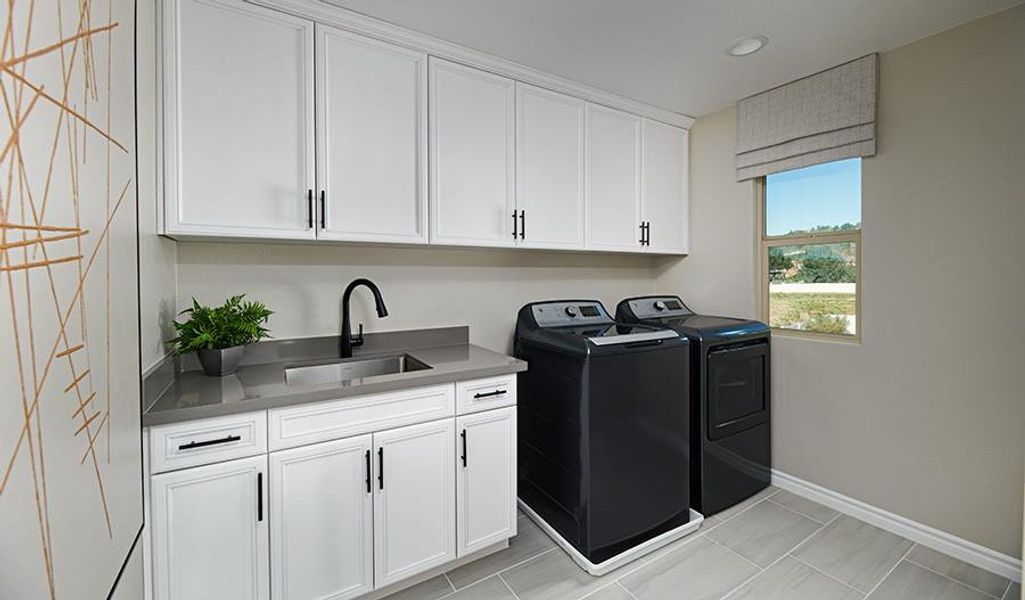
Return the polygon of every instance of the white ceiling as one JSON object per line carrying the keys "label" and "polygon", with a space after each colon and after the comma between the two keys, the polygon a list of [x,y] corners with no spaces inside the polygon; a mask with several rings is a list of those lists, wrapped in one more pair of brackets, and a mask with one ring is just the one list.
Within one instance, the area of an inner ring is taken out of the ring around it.
{"label": "white ceiling", "polygon": [[[1017,4],[1020,0],[490,0],[324,0],[352,10],[551,73],[692,116],[705,115],[746,96],[875,51],[885,51]],[[771,41],[762,51],[748,57],[735,59],[724,52],[735,40],[755,34],[765,34]]]}

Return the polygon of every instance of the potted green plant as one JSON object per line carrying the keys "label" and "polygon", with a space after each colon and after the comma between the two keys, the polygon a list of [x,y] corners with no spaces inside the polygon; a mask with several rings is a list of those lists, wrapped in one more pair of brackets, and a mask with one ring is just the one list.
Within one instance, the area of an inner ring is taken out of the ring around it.
{"label": "potted green plant", "polygon": [[235,372],[241,359],[246,345],[270,336],[264,325],[273,313],[262,302],[245,301],[245,294],[230,297],[221,307],[204,307],[193,298],[193,306],[182,311],[178,316],[189,315],[184,322],[174,321],[173,325],[178,335],[170,341],[174,346],[175,355],[181,355],[195,351],[205,373],[211,376],[226,376]]}

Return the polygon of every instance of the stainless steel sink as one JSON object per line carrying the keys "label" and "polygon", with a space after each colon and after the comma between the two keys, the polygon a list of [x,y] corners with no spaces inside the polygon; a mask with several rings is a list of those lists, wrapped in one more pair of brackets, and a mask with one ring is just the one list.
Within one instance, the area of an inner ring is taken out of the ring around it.
{"label": "stainless steel sink", "polygon": [[331,384],[344,385],[369,377],[430,369],[430,366],[407,354],[403,355],[357,360],[348,360],[324,364],[285,368],[286,385],[310,386]]}

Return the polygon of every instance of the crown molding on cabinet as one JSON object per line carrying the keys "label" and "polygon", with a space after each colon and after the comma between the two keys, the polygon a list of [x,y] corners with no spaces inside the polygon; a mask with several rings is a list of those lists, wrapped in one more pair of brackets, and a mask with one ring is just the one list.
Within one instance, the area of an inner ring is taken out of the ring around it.
{"label": "crown molding on cabinet", "polygon": [[657,121],[683,128],[690,128],[694,121],[692,117],[654,106],[535,69],[530,67],[408,29],[317,0],[244,0],[249,3],[277,10],[423,52],[430,55],[481,69],[529,84],[574,96],[598,104],[622,110]]}

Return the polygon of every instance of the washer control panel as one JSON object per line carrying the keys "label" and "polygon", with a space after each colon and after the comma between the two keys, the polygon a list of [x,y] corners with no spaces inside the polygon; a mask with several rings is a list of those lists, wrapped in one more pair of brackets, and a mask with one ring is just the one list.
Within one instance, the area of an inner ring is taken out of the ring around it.
{"label": "washer control panel", "polygon": [[679,317],[693,314],[682,302],[678,297],[672,296],[663,296],[661,297],[648,297],[629,300],[628,304],[631,311],[638,319],[647,319],[663,317]]}
{"label": "washer control panel", "polygon": [[597,301],[555,301],[535,304],[531,308],[534,319],[539,327],[554,327],[580,325],[605,324],[613,321],[601,303]]}

